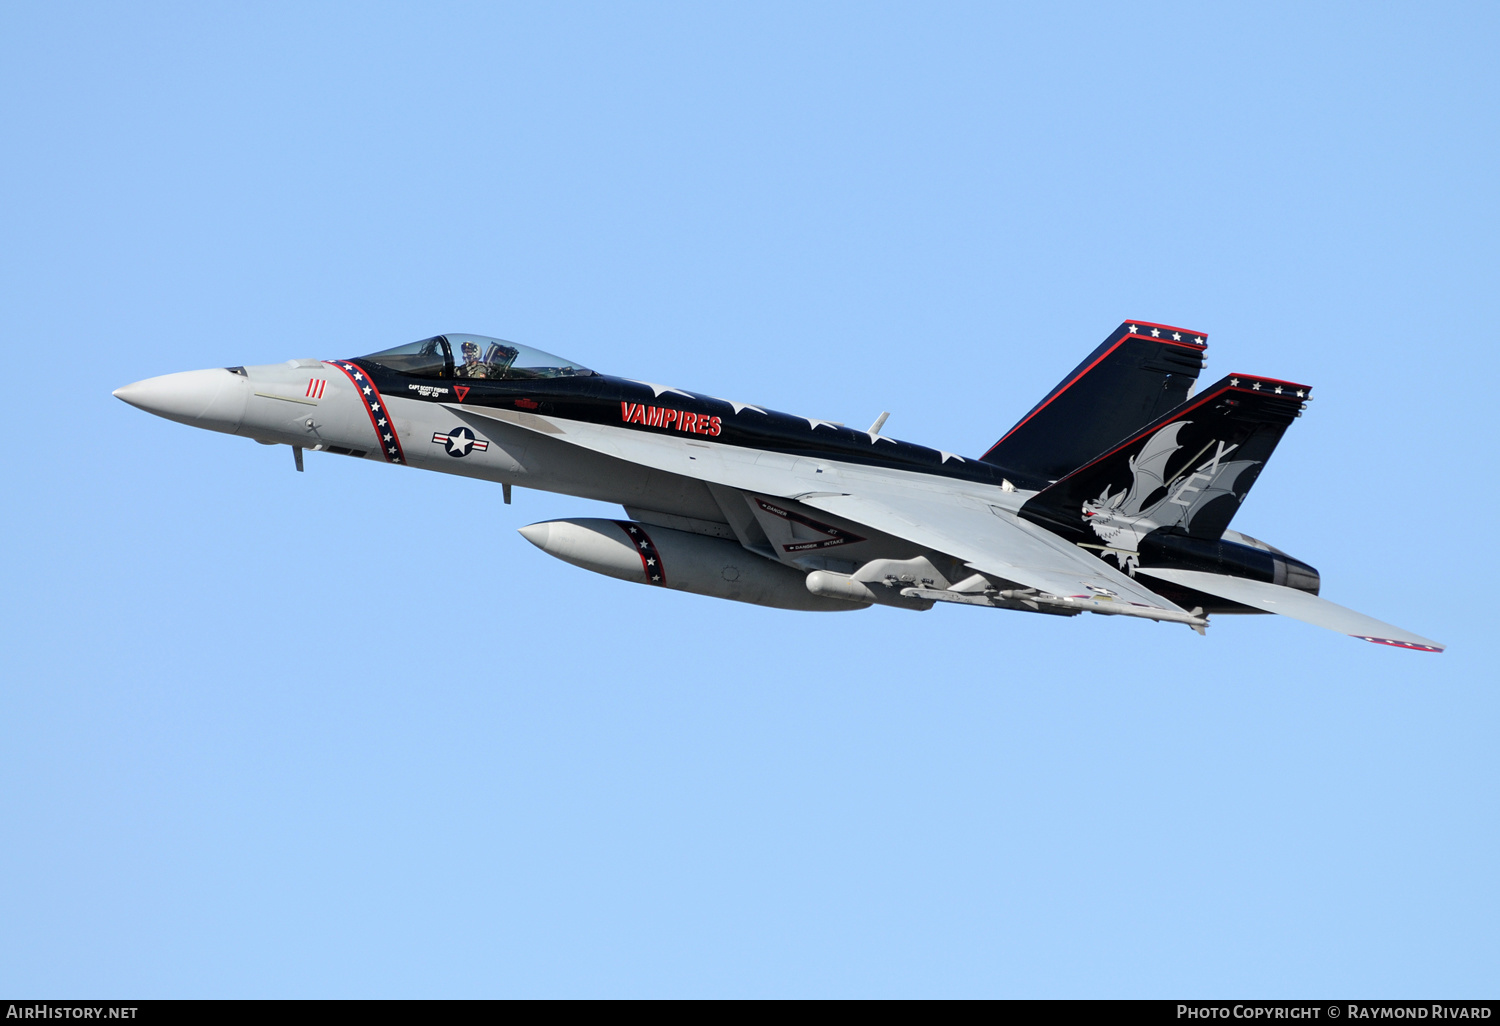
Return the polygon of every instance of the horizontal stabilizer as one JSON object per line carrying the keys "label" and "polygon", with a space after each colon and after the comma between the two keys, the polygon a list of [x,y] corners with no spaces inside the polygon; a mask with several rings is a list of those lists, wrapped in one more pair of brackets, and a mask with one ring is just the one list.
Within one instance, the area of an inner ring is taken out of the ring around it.
{"label": "horizontal stabilizer", "polygon": [[1271,613],[1275,613],[1364,640],[1420,651],[1441,652],[1446,646],[1305,592],[1270,583],[1192,570],[1145,567],[1138,567],[1137,572]]}

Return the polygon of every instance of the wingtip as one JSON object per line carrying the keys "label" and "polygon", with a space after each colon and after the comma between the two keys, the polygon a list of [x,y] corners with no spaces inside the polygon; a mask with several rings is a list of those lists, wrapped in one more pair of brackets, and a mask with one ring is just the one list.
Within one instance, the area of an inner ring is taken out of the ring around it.
{"label": "wingtip", "polygon": [[1427,644],[1370,636],[1349,635],[1360,640],[1415,651],[1434,653],[1441,653],[1447,649],[1445,645],[1433,643]]}

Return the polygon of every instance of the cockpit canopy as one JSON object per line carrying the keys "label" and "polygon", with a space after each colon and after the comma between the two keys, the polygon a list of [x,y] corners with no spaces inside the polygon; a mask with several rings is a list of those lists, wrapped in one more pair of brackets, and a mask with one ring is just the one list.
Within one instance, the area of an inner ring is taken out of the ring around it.
{"label": "cockpit canopy", "polygon": [[362,358],[394,371],[414,377],[513,380],[589,376],[595,372],[565,359],[528,347],[486,336],[447,333],[383,351]]}

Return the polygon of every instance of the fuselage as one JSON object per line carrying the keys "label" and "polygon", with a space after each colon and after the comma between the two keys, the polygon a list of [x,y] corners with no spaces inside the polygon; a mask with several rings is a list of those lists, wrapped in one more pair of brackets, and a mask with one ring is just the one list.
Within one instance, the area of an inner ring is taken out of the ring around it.
{"label": "fuselage", "polygon": [[[572,422],[596,425],[610,432],[671,436],[689,448],[729,446],[802,480],[814,491],[822,474],[874,472],[956,488],[978,500],[1015,513],[1036,492],[1014,487],[1001,466],[825,421],[671,387],[570,368],[566,374],[503,378],[468,377],[449,360],[410,374],[365,357],[342,360],[295,359],[286,363],[188,372],[140,381],[114,393],[131,404],[179,422],[275,444],[415,467],[618,504],[643,523],[728,539],[804,574],[818,570],[848,573],[875,560],[927,559],[956,581],[963,567],[945,556],[783,500],[775,513],[754,512],[776,532],[786,520],[789,543],[748,541],[727,515],[723,499],[704,481],[572,444],[548,432],[549,425]],[[1165,565],[1205,566],[1282,584],[1291,565],[1306,567],[1266,545],[1237,535],[1181,553],[1158,543],[1153,558]],[[1215,611],[1249,611],[1213,598],[1185,592],[1173,597]],[[796,544],[799,517],[834,540]]]}
{"label": "fuselage", "polygon": [[[827,421],[604,374],[517,380],[433,378],[400,374],[364,358],[328,361],[303,359],[277,364],[189,372],[149,379],[116,391],[120,398],[169,419],[262,441],[463,475],[632,506],[649,497],[663,473],[610,460],[592,461],[573,447],[550,446],[536,433],[484,415],[493,411],[583,422],[813,460],[830,460],[961,480],[1005,490],[1004,469],[965,457]],[[473,433],[475,446],[460,441],[463,430]]]}

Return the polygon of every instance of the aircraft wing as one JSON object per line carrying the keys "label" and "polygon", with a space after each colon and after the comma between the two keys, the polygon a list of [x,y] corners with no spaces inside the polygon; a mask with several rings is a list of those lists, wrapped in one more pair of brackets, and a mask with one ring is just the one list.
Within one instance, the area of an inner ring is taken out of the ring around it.
{"label": "aircraft wing", "polygon": [[1183,569],[1137,567],[1138,572],[1272,613],[1276,613],[1368,641],[1423,651],[1441,652],[1446,647],[1439,643],[1349,609],[1312,594],[1265,582]]}
{"label": "aircraft wing", "polygon": [[849,494],[802,495],[796,498],[804,504],[957,557],[976,570],[1054,595],[1104,599],[1178,613],[1186,612],[1144,585],[1063,539],[1000,508],[968,496],[937,491],[892,494],[879,487]]}
{"label": "aircraft wing", "polygon": [[885,471],[664,435],[622,431],[599,425],[492,408],[447,404],[455,412],[509,423],[608,455],[672,473],[751,492],[793,500],[958,558],[977,570],[1058,597],[1079,597],[1129,615],[1149,616],[1152,609],[1166,612],[1169,619],[1196,621],[1187,611],[1071,543],[940,478],[899,471]]}

